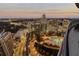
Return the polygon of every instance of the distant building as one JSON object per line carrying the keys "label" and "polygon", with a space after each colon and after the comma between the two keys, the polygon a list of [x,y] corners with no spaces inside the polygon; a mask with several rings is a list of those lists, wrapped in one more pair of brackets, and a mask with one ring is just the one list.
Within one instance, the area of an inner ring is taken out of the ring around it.
{"label": "distant building", "polygon": [[36,30],[34,31],[38,30],[36,31],[46,32],[47,26],[47,21],[45,13],[44,15],[43,13],[42,18],[38,19],[31,24],[31,28],[33,31]]}

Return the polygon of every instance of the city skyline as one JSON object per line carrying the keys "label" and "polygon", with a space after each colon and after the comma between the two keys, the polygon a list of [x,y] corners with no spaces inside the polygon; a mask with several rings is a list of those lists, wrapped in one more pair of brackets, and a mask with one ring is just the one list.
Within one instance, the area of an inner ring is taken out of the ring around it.
{"label": "city skyline", "polygon": [[0,6],[0,18],[3,17],[1,18],[8,17],[25,17],[23,18],[27,17],[25,18],[29,17],[28,18],[34,17],[32,18],[37,18],[41,17],[42,14],[46,14],[46,17],[56,18],[54,17],[59,18],[66,18],[64,17],[69,18],[79,18],[78,15],[79,17],[79,8],[78,10],[75,4],[76,3],[1,3]]}

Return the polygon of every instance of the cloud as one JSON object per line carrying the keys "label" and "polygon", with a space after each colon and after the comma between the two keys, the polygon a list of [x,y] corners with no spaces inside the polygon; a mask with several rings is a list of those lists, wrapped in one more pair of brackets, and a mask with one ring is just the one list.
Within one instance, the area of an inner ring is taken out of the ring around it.
{"label": "cloud", "polygon": [[30,3],[13,3],[15,4],[11,3],[10,4],[4,3],[6,4],[1,3],[0,6],[0,17],[39,17],[43,14],[45,13],[47,16],[48,17],[73,17],[71,16],[75,17],[79,15],[79,11],[76,7],[74,3],[34,3],[36,4]]}

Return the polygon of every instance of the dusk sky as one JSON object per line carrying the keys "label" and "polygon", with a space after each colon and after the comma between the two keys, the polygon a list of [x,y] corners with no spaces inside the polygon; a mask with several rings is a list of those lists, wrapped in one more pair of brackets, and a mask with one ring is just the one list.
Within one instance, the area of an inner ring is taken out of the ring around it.
{"label": "dusk sky", "polygon": [[4,3],[0,3],[0,17],[27,17],[25,18],[29,17],[30,19],[30,17],[37,18],[42,16],[42,14],[46,14],[47,17],[53,17],[51,18],[56,17],[61,17],[74,18],[79,18],[79,9],[77,9],[77,6],[76,8],[75,3],[14,3],[16,4],[10,3],[9,4],[7,3],[2,4]]}

